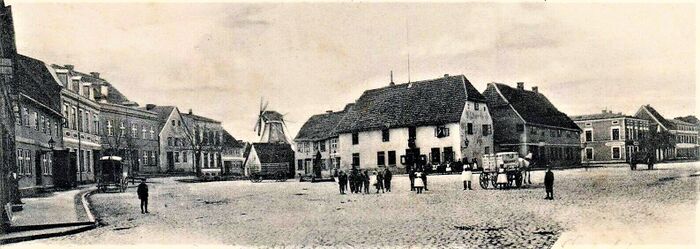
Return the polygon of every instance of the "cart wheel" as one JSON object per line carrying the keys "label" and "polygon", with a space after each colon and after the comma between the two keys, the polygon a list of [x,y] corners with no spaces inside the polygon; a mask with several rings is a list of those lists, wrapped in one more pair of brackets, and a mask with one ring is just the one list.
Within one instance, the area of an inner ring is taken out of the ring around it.
{"label": "cart wheel", "polygon": [[497,182],[498,173],[492,173],[491,175],[490,173],[490,178],[491,182],[494,187],[495,188],[499,188],[499,186]]}
{"label": "cart wheel", "polygon": [[481,172],[479,176],[479,183],[483,190],[488,188],[489,181],[489,177],[488,173],[484,172]]}
{"label": "cart wheel", "polygon": [[516,187],[520,188],[521,186],[522,188],[523,182],[523,177],[522,172],[518,172],[516,175],[515,181]]}

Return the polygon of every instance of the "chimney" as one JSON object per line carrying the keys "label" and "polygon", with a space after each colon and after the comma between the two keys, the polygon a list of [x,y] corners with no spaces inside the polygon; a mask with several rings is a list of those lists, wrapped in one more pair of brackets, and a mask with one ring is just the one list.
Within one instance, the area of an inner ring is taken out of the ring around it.
{"label": "chimney", "polygon": [[395,84],[393,80],[393,71],[390,71],[390,84],[388,85],[392,86],[396,85]]}
{"label": "chimney", "polygon": [[69,71],[73,71],[74,69],[74,65],[67,64],[63,66]]}
{"label": "chimney", "polygon": [[517,89],[522,90],[524,90],[524,82],[517,82]]}
{"label": "chimney", "polygon": [[155,108],[157,106],[154,104],[146,104],[146,110],[151,110]]}
{"label": "chimney", "polygon": [[538,91],[538,87],[537,86],[533,86],[532,89],[533,92],[538,93],[540,93]]}
{"label": "chimney", "polygon": [[98,72],[90,72],[90,76],[91,75],[96,78],[100,78],[100,73]]}
{"label": "chimney", "polygon": [[193,112],[191,108],[188,110],[188,114],[191,115],[193,114]]}

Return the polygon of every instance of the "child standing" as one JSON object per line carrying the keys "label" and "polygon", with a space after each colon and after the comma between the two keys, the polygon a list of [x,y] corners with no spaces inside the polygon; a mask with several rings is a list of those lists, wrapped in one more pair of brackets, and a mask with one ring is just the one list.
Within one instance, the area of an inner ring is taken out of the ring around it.
{"label": "child standing", "polygon": [[423,174],[424,173],[420,171],[416,171],[415,174],[415,178],[418,179],[420,179],[414,182],[414,186],[417,192],[417,194],[421,194],[424,186],[424,184],[422,180],[420,180],[422,178]]}

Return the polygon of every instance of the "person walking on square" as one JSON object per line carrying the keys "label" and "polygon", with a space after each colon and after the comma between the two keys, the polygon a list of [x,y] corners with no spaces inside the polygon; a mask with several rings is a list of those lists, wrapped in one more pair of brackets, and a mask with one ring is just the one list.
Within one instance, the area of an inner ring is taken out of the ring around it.
{"label": "person walking on square", "polygon": [[554,175],[552,171],[551,172],[551,167],[548,167],[545,175],[544,182],[546,190],[547,197],[545,199],[553,200],[553,191]]}
{"label": "person walking on square", "polygon": [[384,181],[382,171],[378,171],[377,173],[376,171],[376,181],[375,185],[377,190],[376,194],[377,192],[378,194],[381,189],[382,193],[385,193],[384,185]]}
{"label": "person walking on square", "polygon": [[[415,186],[416,192],[417,194],[421,194],[423,191],[423,186],[424,188],[423,181],[421,180],[417,180],[419,181],[415,181]],[[419,171],[415,171],[414,176],[415,174],[415,178],[420,179],[422,179],[423,173],[424,172]]]}
{"label": "person walking on square", "polygon": [[466,189],[472,190],[471,185],[472,173],[471,169],[471,165],[468,163],[466,164],[464,164],[463,169],[461,176],[463,183],[463,190],[468,190]]}
{"label": "person walking on square", "polygon": [[369,170],[365,170],[362,178],[364,187],[364,192],[365,194],[369,194],[370,177],[368,171]]}
{"label": "person walking on square", "polygon": [[391,185],[392,175],[391,171],[387,168],[386,167],[384,174],[384,187],[386,191],[387,192],[391,192]]}
{"label": "person walking on square", "polygon": [[347,185],[347,175],[342,171],[341,170],[338,174],[338,181],[340,192],[340,194],[345,194],[346,189]]}
{"label": "person walking on square", "polygon": [[148,198],[149,196],[148,191],[148,187],[146,183],[146,179],[142,179],[142,182],[138,185],[137,192],[138,198],[140,199],[140,203],[141,213],[149,213],[148,210]]}

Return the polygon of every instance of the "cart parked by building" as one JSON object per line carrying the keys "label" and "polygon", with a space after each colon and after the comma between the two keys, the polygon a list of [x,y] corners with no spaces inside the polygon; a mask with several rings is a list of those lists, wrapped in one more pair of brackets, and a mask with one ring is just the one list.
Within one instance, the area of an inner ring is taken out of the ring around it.
{"label": "cart parked by building", "polygon": [[260,165],[260,168],[251,168],[250,176],[249,177],[250,181],[255,183],[260,182],[264,180],[274,180],[278,182],[283,182],[287,180],[287,176],[289,172],[289,167],[288,163],[266,163]]}
{"label": "cart parked by building", "polygon": [[[517,152],[500,152],[500,153],[485,155],[482,157],[483,165],[483,170],[479,177],[479,184],[483,189],[487,189],[490,183],[495,188],[508,188],[514,185],[517,187],[521,187],[523,183],[523,176],[522,171],[524,170],[521,166],[518,160],[519,157]],[[506,181],[499,183],[498,180],[500,174],[502,179],[506,178]]]}
{"label": "cart parked by building", "polygon": [[105,156],[100,158],[99,162],[95,170],[95,175],[98,191],[102,192],[115,191],[123,192],[127,189],[129,175],[128,168],[122,164],[122,158],[118,156]]}

